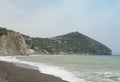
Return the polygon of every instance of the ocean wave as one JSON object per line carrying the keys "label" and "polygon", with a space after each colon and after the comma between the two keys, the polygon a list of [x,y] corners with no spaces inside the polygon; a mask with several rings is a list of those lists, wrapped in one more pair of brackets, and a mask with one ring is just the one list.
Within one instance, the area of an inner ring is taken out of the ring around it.
{"label": "ocean wave", "polygon": [[7,56],[5,57],[0,57],[1,62],[2,61],[9,62],[17,64],[17,63],[22,64],[26,64],[32,66],[37,67],[40,72],[43,73],[53,75],[57,77],[59,77],[64,80],[71,82],[89,82],[87,81],[76,76],[76,75],[69,71],[64,69],[65,68],[50,65],[45,64],[41,63],[31,62],[26,61],[22,61],[18,59],[16,59],[16,57],[11,56]]}

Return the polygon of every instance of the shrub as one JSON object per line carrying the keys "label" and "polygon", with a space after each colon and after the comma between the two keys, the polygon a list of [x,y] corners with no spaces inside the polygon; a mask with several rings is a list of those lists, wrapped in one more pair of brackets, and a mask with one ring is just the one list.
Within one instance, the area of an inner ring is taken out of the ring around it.
{"label": "shrub", "polygon": [[7,35],[7,29],[5,28],[1,28],[0,26],[0,36],[5,35]]}

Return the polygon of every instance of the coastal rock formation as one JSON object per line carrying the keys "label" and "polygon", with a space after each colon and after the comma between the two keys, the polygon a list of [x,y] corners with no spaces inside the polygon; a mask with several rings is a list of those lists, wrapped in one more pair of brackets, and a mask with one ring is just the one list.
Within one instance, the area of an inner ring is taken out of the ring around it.
{"label": "coastal rock formation", "polygon": [[23,35],[25,39],[27,44],[30,48],[35,50],[38,54],[85,54],[100,55],[111,55],[112,53],[112,51],[104,45],[103,44],[88,37],[78,32],[73,32],[71,33],[70,33],[63,35],[52,38],[34,38],[27,36]]}
{"label": "coastal rock formation", "polygon": [[63,35],[51,38],[36,38],[27,36],[11,30],[8,30],[4,28],[0,28],[0,55],[15,55],[34,54],[68,54],[83,54],[100,55],[111,55],[112,53],[112,51],[107,47],[101,43],[86,36],[78,32],[73,32]]}
{"label": "coastal rock formation", "polygon": [[27,54],[27,46],[24,39],[21,34],[11,30],[8,30],[4,28],[0,28],[0,55],[15,55],[13,54],[18,55],[16,54],[20,55]]}

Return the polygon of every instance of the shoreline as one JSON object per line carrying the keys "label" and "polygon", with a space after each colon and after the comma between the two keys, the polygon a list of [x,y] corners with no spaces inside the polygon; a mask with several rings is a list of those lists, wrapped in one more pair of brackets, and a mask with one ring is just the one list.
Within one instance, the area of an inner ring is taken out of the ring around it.
{"label": "shoreline", "polygon": [[25,67],[18,66],[15,64],[10,62],[0,61],[0,82],[67,82],[69,81],[65,81],[61,79],[61,78],[46,74],[41,73],[36,69],[29,69],[29,67],[27,68],[23,68]]}

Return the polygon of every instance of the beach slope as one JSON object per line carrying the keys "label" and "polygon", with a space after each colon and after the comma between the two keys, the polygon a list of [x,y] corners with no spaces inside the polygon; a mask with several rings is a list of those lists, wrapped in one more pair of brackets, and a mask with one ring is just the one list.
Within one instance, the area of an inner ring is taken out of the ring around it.
{"label": "beach slope", "polygon": [[66,82],[68,81],[64,81],[59,78],[55,77],[51,75],[43,74],[41,73],[37,70],[30,69],[19,67],[11,63],[5,62],[0,61],[0,82]]}

